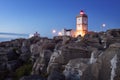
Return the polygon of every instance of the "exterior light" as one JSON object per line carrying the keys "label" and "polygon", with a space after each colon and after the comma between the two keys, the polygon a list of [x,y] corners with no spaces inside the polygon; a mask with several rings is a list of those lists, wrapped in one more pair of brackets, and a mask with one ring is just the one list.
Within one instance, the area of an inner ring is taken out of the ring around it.
{"label": "exterior light", "polygon": [[56,30],[52,30],[52,33],[56,33]]}
{"label": "exterior light", "polygon": [[62,36],[62,32],[58,32],[58,36]]}
{"label": "exterior light", "polygon": [[81,9],[80,14],[83,15],[84,13],[83,9],[82,11]]}
{"label": "exterior light", "polygon": [[106,25],[107,24],[102,24],[102,27],[105,27]]}

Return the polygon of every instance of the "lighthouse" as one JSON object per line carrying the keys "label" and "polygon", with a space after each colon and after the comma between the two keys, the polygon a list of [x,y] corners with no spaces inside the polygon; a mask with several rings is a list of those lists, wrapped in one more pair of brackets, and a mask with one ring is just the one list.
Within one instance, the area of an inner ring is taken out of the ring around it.
{"label": "lighthouse", "polygon": [[76,29],[75,36],[77,37],[79,35],[84,36],[88,31],[88,17],[82,9],[80,12],[80,13],[76,18]]}

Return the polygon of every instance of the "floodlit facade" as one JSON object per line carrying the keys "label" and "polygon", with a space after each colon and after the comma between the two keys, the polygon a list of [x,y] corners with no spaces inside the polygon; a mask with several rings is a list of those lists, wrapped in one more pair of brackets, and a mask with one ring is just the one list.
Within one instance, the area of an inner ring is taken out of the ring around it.
{"label": "floodlit facade", "polygon": [[84,13],[85,12],[81,10],[80,13],[81,14],[76,17],[76,26],[75,37],[77,37],[79,35],[84,36],[88,31],[88,16]]}
{"label": "floodlit facade", "polygon": [[67,36],[76,37],[80,35],[83,37],[88,31],[88,16],[83,12],[85,11],[81,10],[80,13],[76,18],[76,30],[70,29],[64,29],[62,30],[62,34],[63,36]]}

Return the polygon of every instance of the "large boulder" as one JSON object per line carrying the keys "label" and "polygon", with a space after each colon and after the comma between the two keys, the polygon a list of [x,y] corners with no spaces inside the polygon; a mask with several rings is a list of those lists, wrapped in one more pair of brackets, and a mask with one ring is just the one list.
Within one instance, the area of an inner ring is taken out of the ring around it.
{"label": "large boulder", "polygon": [[108,49],[105,50],[105,51],[98,55],[98,58],[96,58],[96,61],[92,63],[90,63],[90,64],[84,72],[82,78],[81,76],[81,80],[118,80],[120,79],[119,75],[120,77],[120,64],[119,66],[120,62],[120,53],[119,55],[120,51],[120,43],[113,43],[115,44],[111,44]]}
{"label": "large boulder", "polygon": [[32,44],[30,47],[31,56],[38,57],[40,53],[40,49],[41,50],[39,45],[37,44]]}
{"label": "large boulder", "polygon": [[62,44],[64,45],[70,42],[71,37],[67,36],[63,36],[63,39]]}
{"label": "large boulder", "polygon": [[52,65],[53,64],[55,63],[65,65],[70,61],[68,60],[79,58],[90,58],[91,54],[91,51],[86,47],[85,47],[84,43],[70,43],[62,46],[61,47],[59,50],[55,50],[52,55],[50,59],[49,64],[47,68],[47,71],[49,74],[50,68]]}
{"label": "large boulder", "polygon": [[120,37],[120,29],[109,29],[111,30],[107,30],[106,33],[108,36],[116,37]]}
{"label": "large boulder", "polygon": [[33,66],[32,73],[33,74],[45,74],[46,72],[47,67],[51,56],[52,54],[53,53],[49,50],[43,50],[43,52],[41,52],[39,58],[37,58],[37,59]]}
{"label": "large boulder", "polygon": [[48,73],[49,75],[47,80],[65,80],[65,77],[62,72],[62,65],[61,64],[53,63],[50,67],[50,71],[49,72],[51,73]]}
{"label": "large boulder", "polygon": [[51,57],[50,62],[50,63],[54,63],[67,64],[69,60],[77,58],[90,58],[91,54],[91,51],[88,50],[87,47],[80,45],[82,44],[76,43],[70,43],[70,44],[62,46],[61,49],[62,50],[55,50]]}
{"label": "large boulder", "polygon": [[111,44],[109,48],[104,52],[101,58],[102,63],[99,75],[99,80],[119,80],[120,79],[119,75],[120,77],[120,64],[119,66],[120,62],[120,43],[113,43],[115,44]]}
{"label": "large boulder", "polygon": [[63,72],[66,78],[66,80],[81,80],[81,75],[82,77],[83,73],[87,68],[89,64],[89,59],[85,58],[84,59],[82,58],[77,58],[79,59],[74,59],[69,61],[67,65],[65,65],[65,70]]}

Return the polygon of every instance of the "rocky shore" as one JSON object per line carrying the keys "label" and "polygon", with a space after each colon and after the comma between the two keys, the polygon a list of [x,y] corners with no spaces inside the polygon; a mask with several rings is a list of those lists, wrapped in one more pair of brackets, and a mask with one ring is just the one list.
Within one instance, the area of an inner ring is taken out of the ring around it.
{"label": "rocky shore", "polygon": [[95,32],[91,32],[87,34],[83,37],[79,36],[77,38],[73,38],[68,36],[56,36],[52,39],[50,39],[46,37],[34,37],[27,39],[17,39],[0,43],[0,80],[120,80],[120,29],[110,29],[112,30],[108,30],[105,32],[98,32],[100,33]]}

